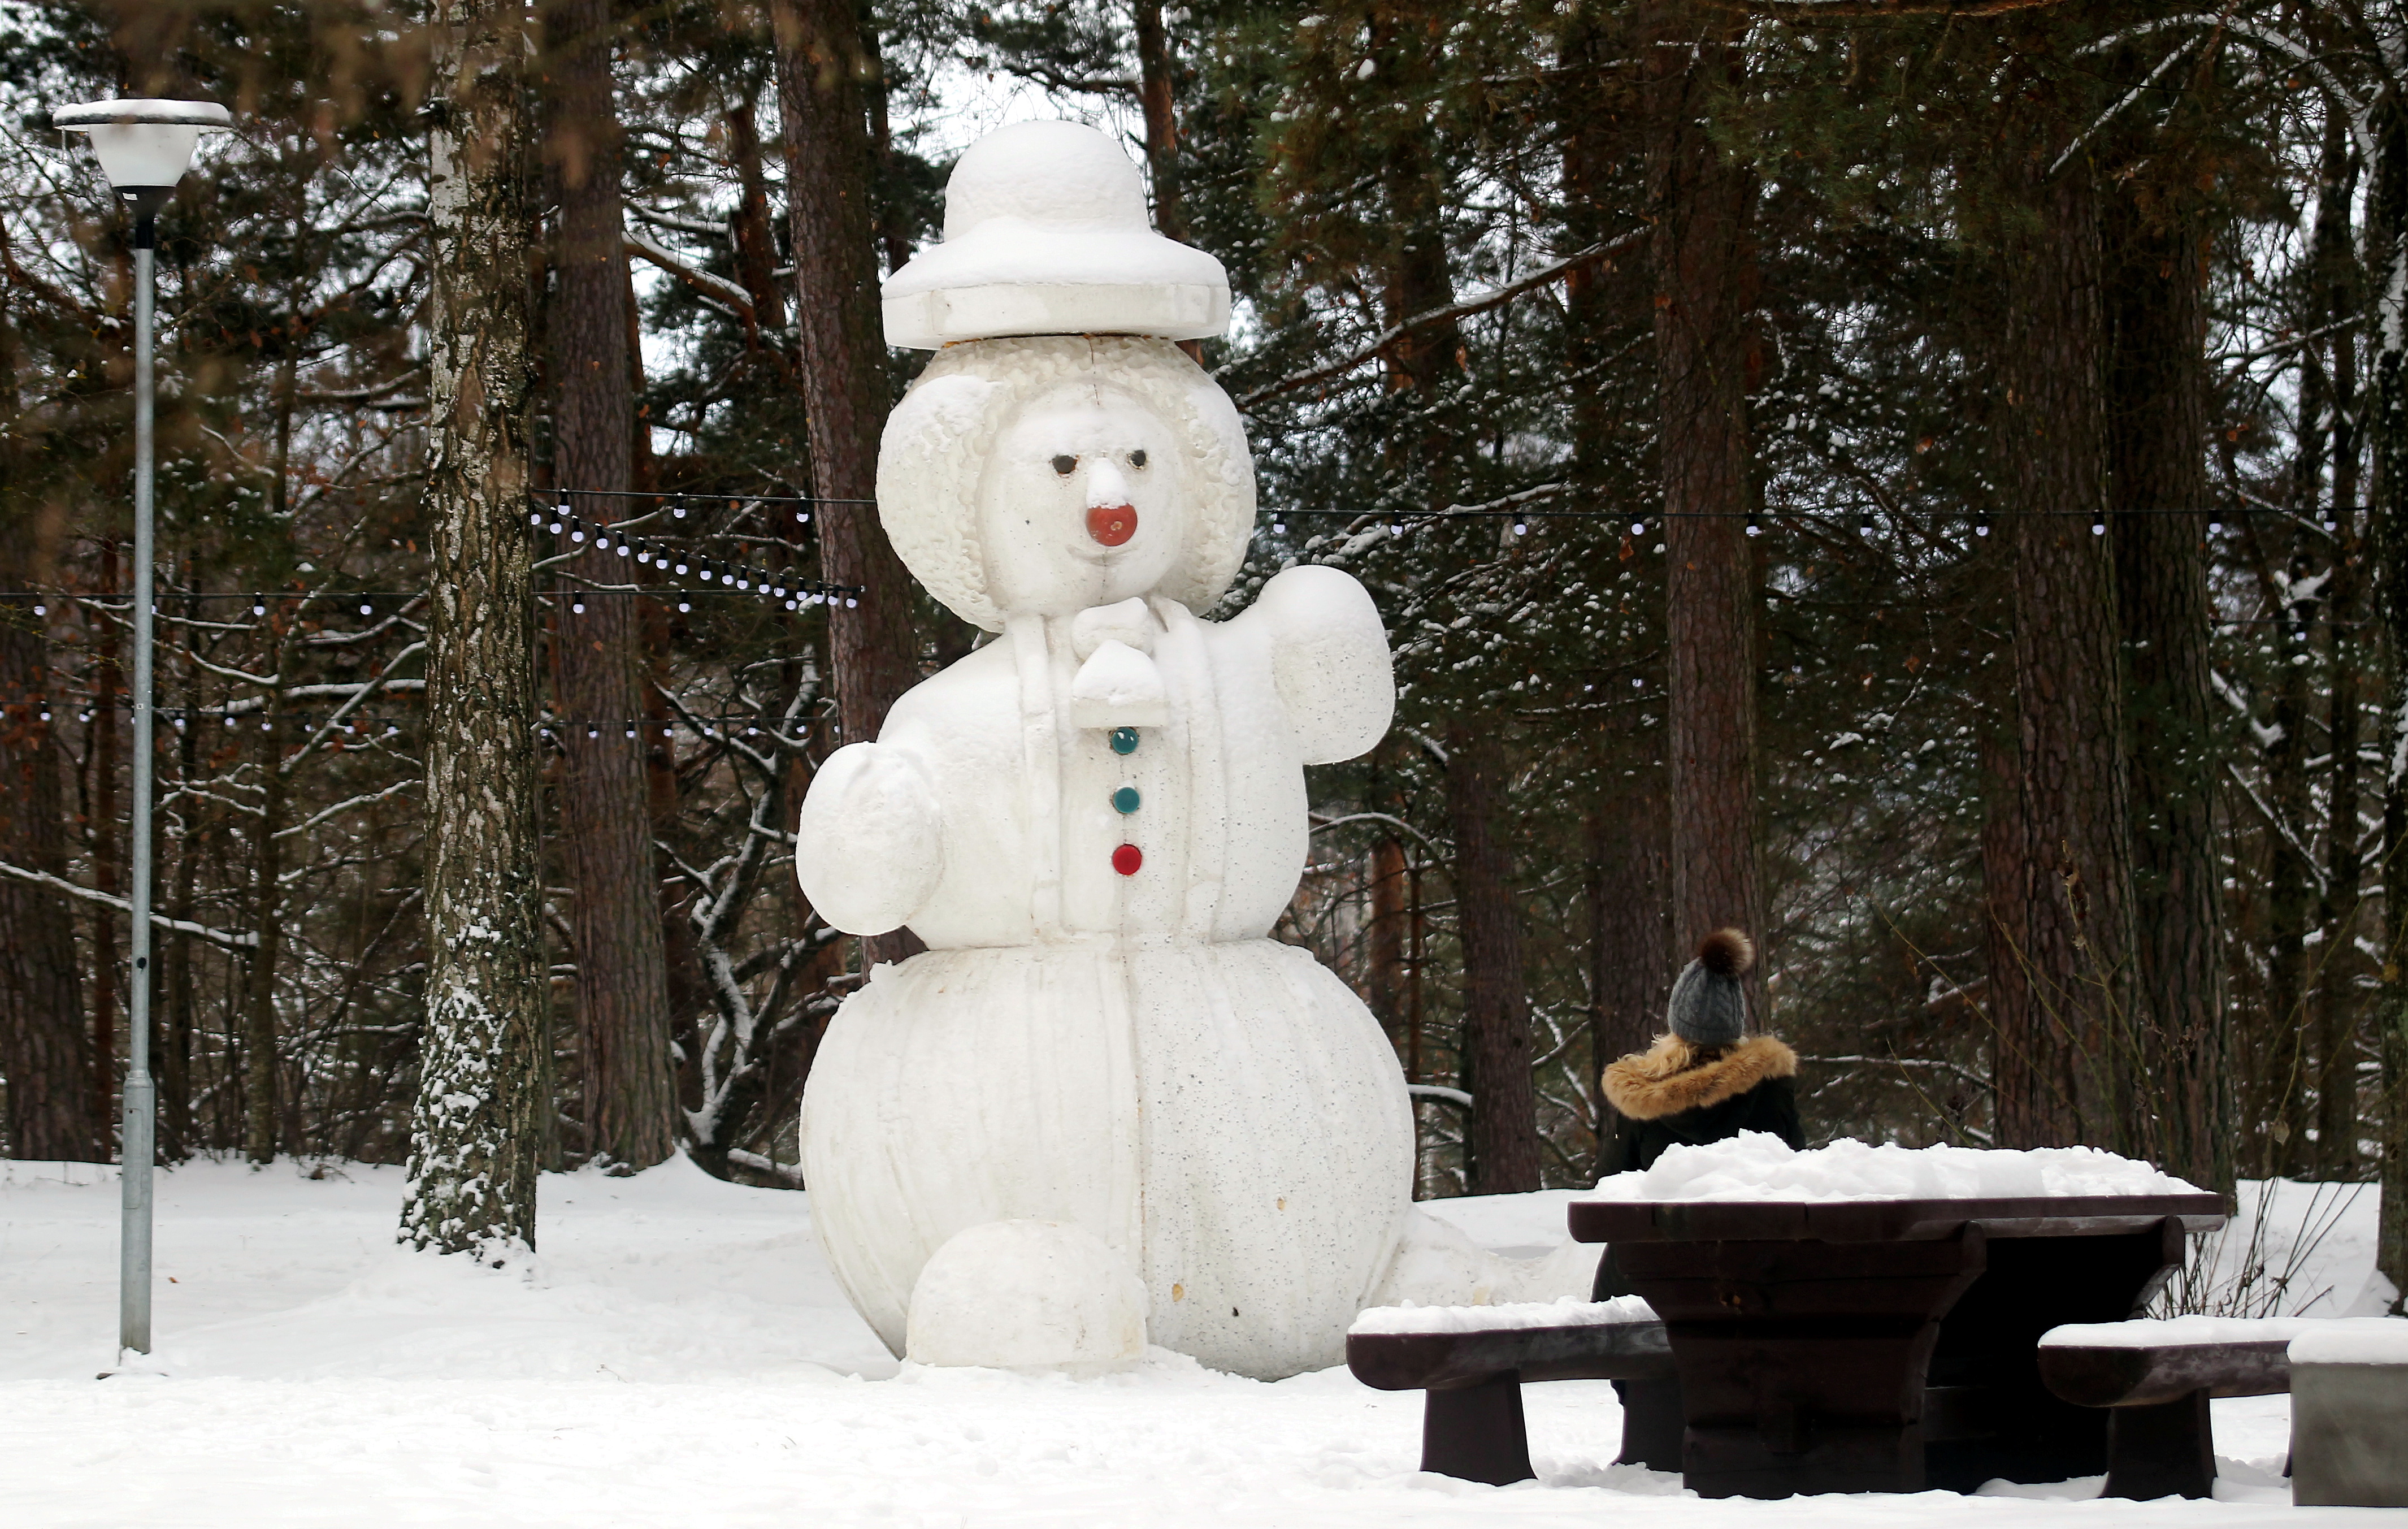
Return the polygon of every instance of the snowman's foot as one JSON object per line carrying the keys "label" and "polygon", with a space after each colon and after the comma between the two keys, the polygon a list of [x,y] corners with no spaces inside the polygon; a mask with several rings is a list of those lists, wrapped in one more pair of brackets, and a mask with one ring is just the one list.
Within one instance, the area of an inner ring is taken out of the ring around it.
{"label": "snowman's foot", "polygon": [[911,1361],[929,1365],[1016,1367],[1096,1364],[1139,1359],[1145,1353],[1147,1294],[1125,1256],[1076,1223],[1024,1219],[990,1222],[965,1230],[948,1240],[924,1265],[913,1288],[908,1314],[907,1355]]}

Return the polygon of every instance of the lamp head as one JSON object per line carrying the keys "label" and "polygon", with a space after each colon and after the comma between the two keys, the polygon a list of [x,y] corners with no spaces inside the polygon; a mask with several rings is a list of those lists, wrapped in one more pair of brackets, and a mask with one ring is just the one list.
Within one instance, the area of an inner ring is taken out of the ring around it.
{"label": "lamp head", "polygon": [[135,208],[139,221],[146,225],[187,171],[202,133],[230,131],[233,122],[227,108],[215,103],[155,99],[118,99],[58,108],[50,116],[53,128],[87,133],[113,190]]}

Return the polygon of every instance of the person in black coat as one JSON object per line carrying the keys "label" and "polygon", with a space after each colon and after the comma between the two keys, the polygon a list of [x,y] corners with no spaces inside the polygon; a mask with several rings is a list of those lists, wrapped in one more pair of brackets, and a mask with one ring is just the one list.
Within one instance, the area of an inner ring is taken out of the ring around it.
{"label": "person in black coat", "polygon": [[1605,1165],[1608,1174],[1647,1170],[1670,1146],[1715,1143],[1750,1131],[1771,1133],[1797,1149],[1805,1145],[1793,1087],[1799,1060],[1790,1046],[1769,1035],[1745,1036],[1747,1011],[1742,976],[1754,962],[1753,943],[1738,929],[1724,929],[1710,935],[1676,980],[1668,1005],[1668,1030],[1646,1052],[1624,1057],[1603,1070],[1602,1092],[1621,1118]]}
{"label": "person in black coat", "polygon": [[[1802,1150],[1803,1135],[1793,1087],[1799,1060],[1790,1046],[1769,1035],[1746,1036],[1747,1009],[1742,977],[1754,962],[1754,945],[1742,931],[1725,928],[1709,936],[1672,986],[1664,1034],[1645,1052],[1624,1057],[1603,1070],[1602,1091],[1621,1119],[1604,1168],[1608,1174],[1644,1171],[1674,1145],[1704,1145],[1751,1131],[1766,1132]],[[1684,1410],[1679,1380],[1673,1378],[1612,1382],[1627,1412],[1624,1462],[1667,1471],[1681,1470]],[[1591,1298],[1599,1301],[1634,1293],[1608,1247],[1600,1257]]]}

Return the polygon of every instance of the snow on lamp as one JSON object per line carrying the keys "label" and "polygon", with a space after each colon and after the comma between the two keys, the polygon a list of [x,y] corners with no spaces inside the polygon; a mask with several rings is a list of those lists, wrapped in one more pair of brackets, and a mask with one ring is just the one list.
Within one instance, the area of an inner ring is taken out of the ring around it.
{"label": "snow on lamp", "polygon": [[112,189],[144,218],[154,215],[189,168],[202,133],[231,130],[232,117],[225,107],[208,102],[138,98],[111,100],[59,108],[50,113],[53,128],[86,133]]}

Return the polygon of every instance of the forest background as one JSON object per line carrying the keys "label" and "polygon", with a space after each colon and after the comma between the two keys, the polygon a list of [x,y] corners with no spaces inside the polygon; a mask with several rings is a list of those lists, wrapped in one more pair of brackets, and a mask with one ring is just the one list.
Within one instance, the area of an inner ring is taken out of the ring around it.
{"label": "forest background", "polygon": [[1586,1183],[1612,1128],[1598,1069],[1654,1035],[1672,974],[1716,924],[1758,932],[1757,1011],[1805,1057],[1804,1110],[1816,1138],[2114,1147],[2229,1190],[2241,1176],[2382,1180],[2385,1272],[2408,1286],[2408,991],[2386,877],[2408,829],[2401,654],[2408,618],[2408,17],[2380,0],[2170,6],[1748,0],[1489,4],[624,2],[8,3],[0,25],[0,1143],[14,1157],[110,1159],[124,1038],[130,436],[127,230],[86,153],[43,124],[47,107],[122,94],[220,99],[239,115],[162,217],[157,1068],[163,1153],[403,1158],[428,1036],[430,824],[427,702],[476,713],[479,678],[431,674],[440,516],[429,359],[470,327],[433,320],[429,134],[447,123],[446,30],[465,15],[518,41],[493,310],[527,317],[532,713],[493,692],[539,778],[549,1002],[533,1029],[542,1161],[645,1166],[681,1147],[716,1174],[795,1185],[795,1113],[819,1035],[864,965],[911,945],[836,937],[796,890],[789,830],[816,763],[977,636],[910,584],[866,509],[878,424],[920,361],[875,344],[873,281],[938,238],[949,160],[1001,120],[1068,115],[1125,133],[1163,228],[1225,261],[1240,317],[1197,353],[1245,412],[1264,492],[1254,553],[1222,615],[1293,560],[1344,566],[1374,590],[1398,652],[1398,725],[1369,758],[1313,772],[1312,864],[1282,930],[1349,978],[1389,1030],[1416,1093],[1424,1196]]}

